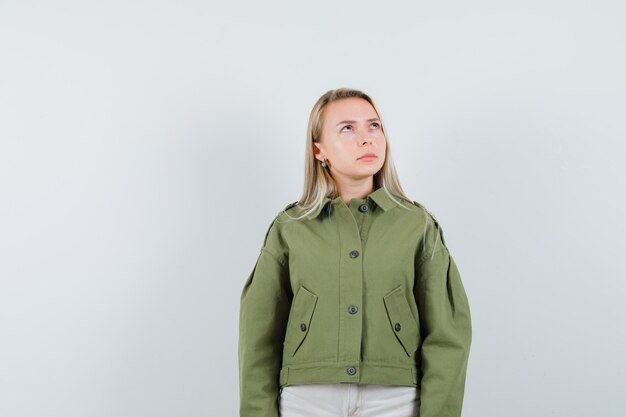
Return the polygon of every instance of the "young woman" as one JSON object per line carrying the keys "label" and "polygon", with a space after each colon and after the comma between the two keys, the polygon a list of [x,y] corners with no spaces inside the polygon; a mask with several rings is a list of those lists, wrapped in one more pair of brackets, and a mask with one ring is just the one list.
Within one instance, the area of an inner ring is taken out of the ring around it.
{"label": "young woman", "polygon": [[300,199],[279,212],[268,228],[258,259],[243,288],[240,303],[239,348],[240,417],[284,417],[327,416],[460,417],[471,339],[471,324],[469,304],[457,267],[445,243],[442,230],[435,218],[420,204],[408,198],[401,188],[392,160],[381,117],[372,99],[360,90],[342,88],[326,92],[315,104],[310,115],[307,137],[304,192]]}

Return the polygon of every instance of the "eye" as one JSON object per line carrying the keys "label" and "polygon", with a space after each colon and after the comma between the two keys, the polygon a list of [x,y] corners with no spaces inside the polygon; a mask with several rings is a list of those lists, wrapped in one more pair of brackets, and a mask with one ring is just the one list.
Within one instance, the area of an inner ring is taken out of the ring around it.
{"label": "eye", "polygon": [[349,128],[347,127],[352,128],[352,126],[351,125],[347,125],[343,127],[342,130],[343,131],[345,130],[343,129]]}
{"label": "eye", "polygon": [[380,128],[380,124],[376,122],[375,122],[371,124],[371,126],[375,126],[376,128]]}

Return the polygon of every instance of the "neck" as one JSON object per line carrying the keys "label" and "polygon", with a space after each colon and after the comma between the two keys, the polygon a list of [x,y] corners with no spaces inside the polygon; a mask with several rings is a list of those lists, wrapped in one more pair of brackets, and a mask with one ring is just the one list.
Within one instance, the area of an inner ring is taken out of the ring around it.
{"label": "neck", "polygon": [[337,184],[338,189],[338,193],[345,205],[348,206],[353,198],[365,198],[374,191],[374,187],[373,176],[370,176],[365,180],[358,183],[346,184]]}

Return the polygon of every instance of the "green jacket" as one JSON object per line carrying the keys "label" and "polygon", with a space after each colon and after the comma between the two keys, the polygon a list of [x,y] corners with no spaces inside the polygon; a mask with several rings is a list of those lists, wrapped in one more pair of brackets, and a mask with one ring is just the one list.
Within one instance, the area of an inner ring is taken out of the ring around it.
{"label": "green jacket", "polygon": [[399,205],[388,196],[383,188],[378,188],[364,199],[354,198],[347,207],[340,198],[325,198],[323,206],[302,220],[289,219],[302,211],[293,202],[275,217],[267,231],[259,256],[243,288],[240,301],[239,350],[240,417],[279,417],[278,399],[281,386],[312,383],[350,383],[416,386],[420,391],[420,417],[459,417],[461,413],[471,338],[471,321],[468,300],[456,265],[445,244],[442,231],[436,220],[419,203]]}

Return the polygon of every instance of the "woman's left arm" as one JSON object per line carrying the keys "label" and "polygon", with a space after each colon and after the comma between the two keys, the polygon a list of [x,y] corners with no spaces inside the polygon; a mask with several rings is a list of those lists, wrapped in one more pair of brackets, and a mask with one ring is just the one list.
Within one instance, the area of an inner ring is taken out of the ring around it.
{"label": "woman's left arm", "polygon": [[420,316],[423,341],[421,349],[421,394],[420,417],[461,417],[467,367],[472,336],[471,317],[468,299],[456,264],[443,240],[442,233],[436,222],[430,224],[435,226],[434,234],[439,240],[435,239],[434,250],[430,247],[416,263],[416,276],[414,293]]}

